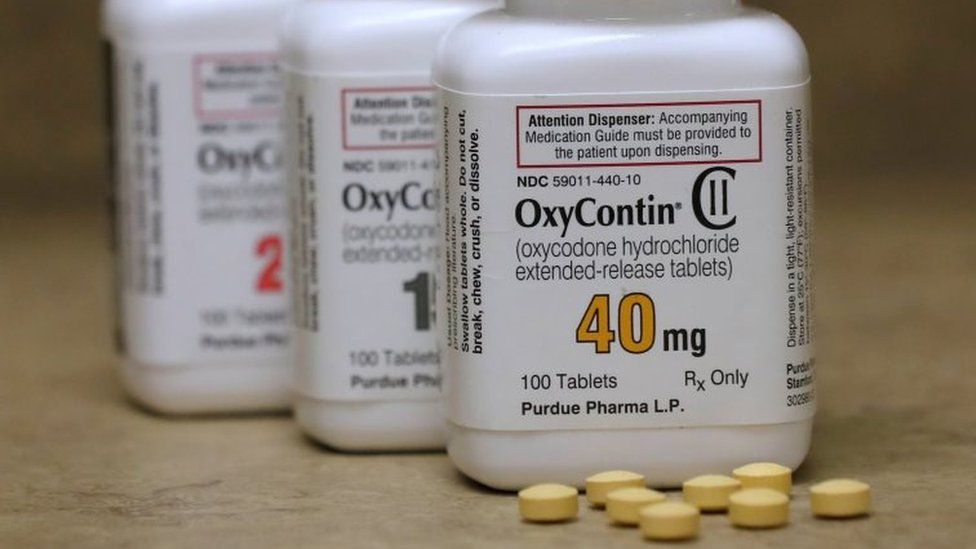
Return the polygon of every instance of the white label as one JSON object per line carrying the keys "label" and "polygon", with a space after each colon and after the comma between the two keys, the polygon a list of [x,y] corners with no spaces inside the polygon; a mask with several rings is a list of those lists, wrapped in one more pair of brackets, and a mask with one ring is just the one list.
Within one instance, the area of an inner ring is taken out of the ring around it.
{"label": "white label", "polygon": [[298,360],[298,391],[314,398],[347,401],[438,399],[441,382],[433,306],[433,273],[437,250],[434,132],[433,92],[426,75],[379,78],[351,78],[289,73],[288,116],[292,119],[290,140],[294,270]]}
{"label": "white label", "polygon": [[811,183],[808,88],[802,87],[714,93],[527,96],[474,96],[442,90],[445,141],[439,175],[443,203],[443,268],[439,275],[439,316],[444,326],[448,415],[454,424],[488,430],[617,429],[786,423],[814,414],[814,365],[811,340]]}
{"label": "white label", "polygon": [[281,163],[281,85],[275,54],[231,51],[151,51],[124,49],[115,52],[116,98],[117,237],[124,343],[128,354],[138,361],[156,366],[184,366],[195,363],[282,359],[288,349],[288,303],[284,282],[286,204]]}

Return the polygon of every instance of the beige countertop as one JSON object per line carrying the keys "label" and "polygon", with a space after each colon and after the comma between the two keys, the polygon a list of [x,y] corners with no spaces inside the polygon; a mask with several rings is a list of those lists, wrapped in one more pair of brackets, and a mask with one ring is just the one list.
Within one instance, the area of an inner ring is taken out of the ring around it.
{"label": "beige countertop", "polygon": [[[519,522],[514,497],[481,488],[457,475],[444,455],[338,455],[306,440],[286,416],[170,419],[148,415],[127,403],[114,376],[110,336],[109,264],[105,243],[105,222],[96,207],[22,208],[0,203],[0,420],[0,546],[234,546],[557,546],[642,545],[635,530],[607,527],[603,514],[584,508],[578,522],[546,527]],[[812,456],[798,473],[791,527],[752,533],[728,527],[725,516],[705,516],[701,540],[688,545],[727,547],[960,547],[976,545],[976,240],[976,186],[946,186],[952,175],[822,181],[818,202],[819,413]],[[877,498],[873,517],[832,523],[809,518],[806,494],[811,480],[850,475],[872,483]]]}

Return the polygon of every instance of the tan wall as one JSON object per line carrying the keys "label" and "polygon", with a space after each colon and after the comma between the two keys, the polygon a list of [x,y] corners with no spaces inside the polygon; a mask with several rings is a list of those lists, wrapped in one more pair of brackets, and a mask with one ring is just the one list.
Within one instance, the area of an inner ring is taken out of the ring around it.
{"label": "tan wall", "polygon": [[[815,76],[817,163],[821,174],[961,167],[976,142],[974,126],[976,122],[976,29],[976,0],[756,0],[751,3],[774,10],[793,23],[804,36],[811,51]],[[41,197],[56,196],[83,203],[100,199],[102,158],[101,67],[96,0],[3,0],[0,4],[0,100],[0,150],[7,165],[0,176],[0,193]]]}

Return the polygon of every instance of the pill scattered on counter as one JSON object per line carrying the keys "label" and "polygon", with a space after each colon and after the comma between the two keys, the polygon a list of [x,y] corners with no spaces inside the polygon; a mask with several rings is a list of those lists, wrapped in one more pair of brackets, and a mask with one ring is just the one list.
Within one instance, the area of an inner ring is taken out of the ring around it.
{"label": "pill scattered on counter", "polygon": [[747,528],[773,528],[783,526],[789,522],[789,498],[782,491],[765,488],[752,488],[738,491],[730,495],[729,515],[731,522],[736,526]]}
{"label": "pill scattered on counter", "polygon": [[742,489],[757,488],[765,488],[777,490],[789,496],[792,486],[792,470],[787,467],[773,463],[753,463],[738,468],[733,471],[733,477],[740,481]]}
{"label": "pill scattered on counter", "polygon": [[865,515],[870,512],[871,502],[871,490],[869,484],[851,479],[835,479],[819,483],[811,487],[810,492],[811,510],[815,516],[827,518],[847,518]]}
{"label": "pill scattered on counter", "polygon": [[586,496],[591,505],[602,507],[606,504],[607,498],[607,494],[612,491],[623,488],[641,488],[645,486],[645,477],[641,474],[625,471],[610,471],[596,474],[586,479]]}
{"label": "pill scattered on counter", "polygon": [[[702,512],[728,512],[730,524],[743,529],[770,529],[785,526],[790,522],[792,471],[781,465],[763,462],[745,465],[734,470],[733,475],[705,474],[688,479],[682,485],[683,502],[670,500],[665,493],[647,488],[644,475],[626,471],[610,471],[597,474],[586,479],[586,497],[595,508],[604,508],[610,524],[621,526],[639,526],[639,531],[644,538],[655,541],[680,541],[699,537]],[[858,480],[841,478],[820,482],[810,487],[809,496],[812,515],[825,519],[839,519],[865,516],[871,513],[872,491],[868,484]],[[579,493],[575,487],[558,484],[541,484],[519,491],[519,510],[524,521],[544,523],[566,522],[579,516]]]}
{"label": "pill scattered on counter", "polygon": [[716,512],[728,510],[730,495],[741,488],[742,484],[738,479],[723,475],[702,475],[688,480],[683,485],[683,498],[688,503],[694,505],[704,512]]}
{"label": "pill scattered on counter", "polygon": [[636,526],[639,522],[639,514],[642,509],[648,506],[666,501],[666,496],[660,492],[642,487],[640,488],[626,488],[614,490],[608,493],[606,499],[606,508],[607,514],[612,523],[630,526]]}
{"label": "pill scattered on counter", "polygon": [[700,524],[700,511],[694,506],[681,502],[665,502],[644,507],[639,514],[640,533],[647,539],[653,540],[670,541],[691,539],[698,535]]}
{"label": "pill scattered on counter", "polygon": [[573,487],[557,484],[540,484],[523,489],[518,493],[519,503],[519,512],[525,521],[549,523],[566,521],[577,517],[579,511],[578,490]]}

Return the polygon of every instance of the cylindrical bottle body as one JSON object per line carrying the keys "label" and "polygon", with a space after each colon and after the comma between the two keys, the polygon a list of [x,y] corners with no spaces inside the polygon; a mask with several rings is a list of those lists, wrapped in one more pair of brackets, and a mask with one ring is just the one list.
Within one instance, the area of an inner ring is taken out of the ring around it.
{"label": "cylindrical bottle body", "polygon": [[480,15],[454,28],[442,43],[435,64],[445,135],[439,174],[444,211],[437,315],[442,324],[450,458],[468,476],[496,488],[513,489],[541,481],[580,485],[588,474],[607,469],[635,469],[657,486],[673,486],[695,474],[727,471],[742,463],[760,459],[798,466],[808,451],[814,407],[810,269],[812,167],[810,153],[809,75],[804,47],[794,31],[779,18],[726,0],[679,2],[567,2],[565,11],[549,0],[515,0],[507,10]]}
{"label": "cylindrical bottle body", "polygon": [[132,397],[149,408],[163,413],[204,413],[286,409],[289,401],[290,353],[285,265],[286,202],[282,169],[281,83],[277,64],[276,21],[293,0],[208,0],[190,4],[141,0],[110,0],[104,4],[105,31],[110,53],[112,111],[112,171],[122,379]]}
{"label": "cylindrical bottle body", "polygon": [[433,306],[433,272],[436,253],[436,197],[433,187],[435,164],[435,111],[429,67],[439,38],[454,23],[492,5],[488,2],[467,0],[330,0],[304,3],[289,12],[281,34],[287,85],[288,157],[291,204],[296,348],[296,418],[304,430],[317,440],[333,448],[356,451],[386,451],[443,449],[446,431],[440,399],[441,380]]}

